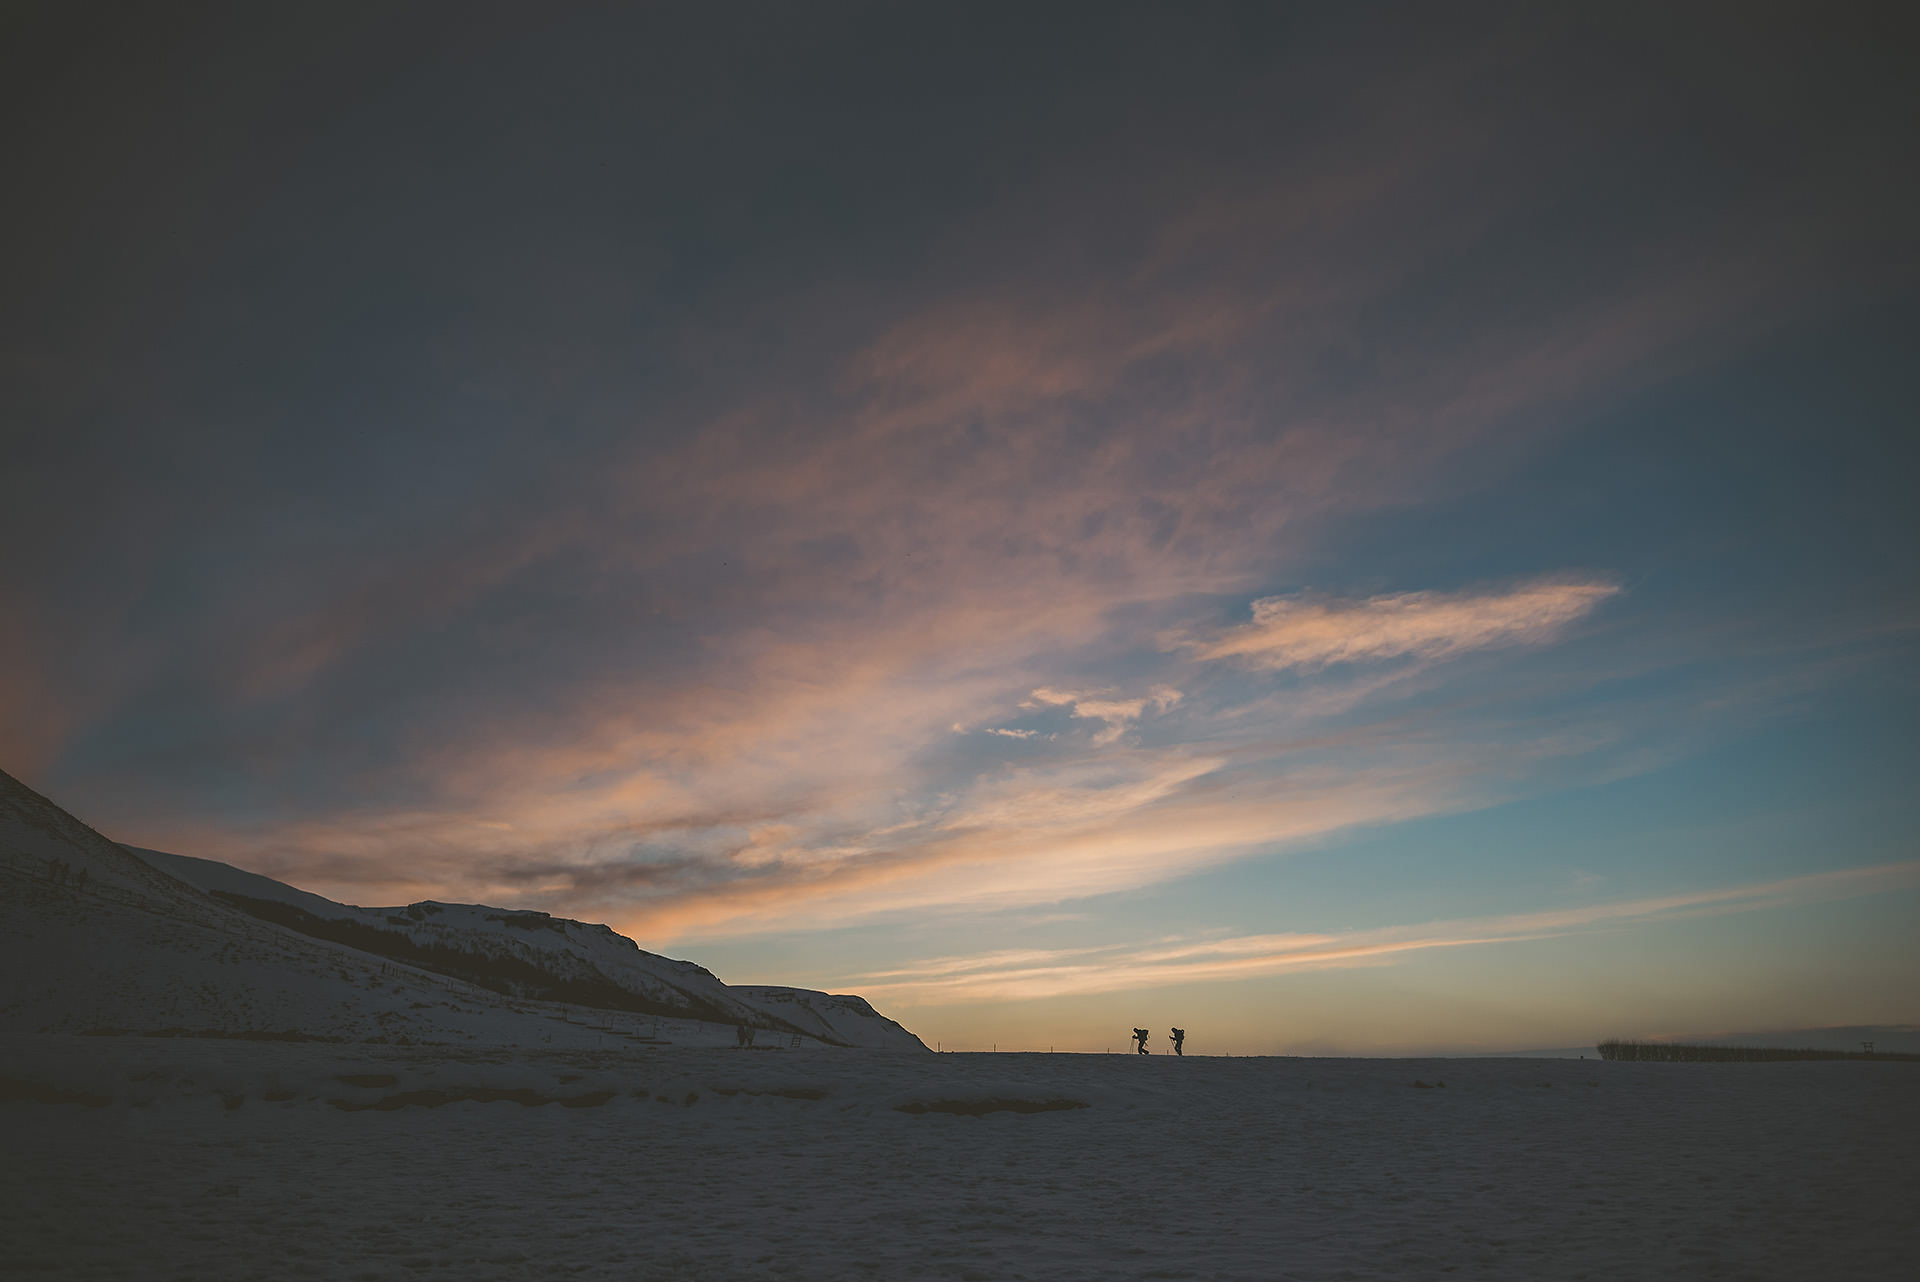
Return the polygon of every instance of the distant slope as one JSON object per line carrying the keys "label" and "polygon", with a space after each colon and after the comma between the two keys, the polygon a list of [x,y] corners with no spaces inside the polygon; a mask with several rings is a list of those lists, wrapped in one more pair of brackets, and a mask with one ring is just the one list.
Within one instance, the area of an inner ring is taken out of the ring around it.
{"label": "distant slope", "polygon": [[245,871],[218,861],[151,850],[122,843],[119,847],[160,871],[205,893],[238,895],[259,899],[272,899],[316,915],[326,917],[351,915],[357,911],[313,893],[302,891],[262,875]]}
{"label": "distant slope", "polygon": [[[10,776],[0,773],[0,1028],[60,1031],[183,1029],[206,1034],[292,1035],[360,1040],[469,1040],[526,1043],[616,1035],[647,1041],[670,1019],[673,1038],[725,1045],[742,1023],[804,1044],[925,1049],[918,1039],[856,998],[763,999],[728,987],[696,964],[647,953],[613,930],[532,912],[427,902],[389,910],[351,907],[218,862],[119,846]],[[566,1006],[599,1013],[591,1025],[569,1019]]]}
{"label": "distant slope", "polygon": [[126,849],[224,903],[298,931],[520,997],[751,1027],[836,1045],[874,1049],[926,1050],[919,1039],[894,1021],[879,1015],[864,999],[793,988],[728,986],[699,965],[647,952],[609,927],[553,917],[543,912],[425,901],[395,908],[363,908],[343,904],[216,861],[130,847]]}
{"label": "distant slope", "polygon": [[719,1023],[744,1024],[790,1033],[800,1030],[731,995],[724,984],[698,965],[644,952],[608,927],[553,918],[543,913],[426,901],[396,908],[361,908],[342,904],[215,861],[131,848],[137,855],[229,906],[307,935],[461,979],[509,996]]}
{"label": "distant slope", "polygon": [[927,1050],[922,1041],[899,1023],[878,1014],[864,998],[851,995],[833,995],[811,990],[773,986],[729,986],[731,992],[823,1041],[844,1043],[872,1049]]}

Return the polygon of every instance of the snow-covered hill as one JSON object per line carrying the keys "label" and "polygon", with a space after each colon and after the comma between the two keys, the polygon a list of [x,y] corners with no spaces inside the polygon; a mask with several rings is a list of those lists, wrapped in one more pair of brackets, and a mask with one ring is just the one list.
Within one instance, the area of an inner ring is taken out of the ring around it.
{"label": "snow-covered hill", "polygon": [[515,996],[588,1007],[746,1027],[789,1036],[797,1034],[829,1044],[888,1049],[925,1049],[915,1036],[875,1012],[862,998],[777,987],[730,987],[696,964],[647,952],[607,926],[557,918],[542,912],[427,901],[391,908],[363,908],[342,904],[221,862],[127,847],[149,863],[226,904],[305,933]]}
{"label": "snow-covered hill", "polygon": [[526,911],[426,902],[391,909],[348,906],[218,862],[118,846],[9,776],[0,777],[0,1029],[169,1031],[218,1036],[591,1045],[608,1039],[707,1045],[733,1044],[742,1025],[757,1031],[756,1044],[925,1050],[917,1038],[858,999],[787,989],[732,989],[695,964],[645,952],[611,929]]}

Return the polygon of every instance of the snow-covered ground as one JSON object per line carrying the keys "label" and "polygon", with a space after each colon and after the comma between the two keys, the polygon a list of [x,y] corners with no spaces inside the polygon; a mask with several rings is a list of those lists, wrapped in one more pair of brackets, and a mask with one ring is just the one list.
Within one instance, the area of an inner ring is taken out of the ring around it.
{"label": "snow-covered ground", "polygon": [[[1616,1064],[1591,1061],[1252,1059],[652,1048],[546,1050],[330,1045],[26,1034],[0,1038],[0,1071],[13,1080],[0,1107],[0,1235],[8,1268],[58,1278],[1129,1278],[1912,1278],[1920,1246],[1920,1185],[1911,1142],[1920,1131],[1920,1064]],[[1008,1102],[1035,1110],[968,1113]]]}

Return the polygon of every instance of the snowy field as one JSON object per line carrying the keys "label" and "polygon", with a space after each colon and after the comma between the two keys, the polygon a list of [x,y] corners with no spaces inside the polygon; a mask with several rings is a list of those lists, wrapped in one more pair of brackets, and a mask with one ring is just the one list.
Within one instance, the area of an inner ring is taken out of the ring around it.
{"label": "snowy field", "polygon": [[[624,1279],[915,1278],[1913,1278],[1920,1249],[1920,1065],[1840,1063],[1672,1065],[1553,1060],[1319,1060],[705,1049],[490,1050],[13,1035],[0,1040],[6,1162],[0,1165],[0,1270],[56,1278]],[[944,1112],[1013,1103],[1036,1111]]]}

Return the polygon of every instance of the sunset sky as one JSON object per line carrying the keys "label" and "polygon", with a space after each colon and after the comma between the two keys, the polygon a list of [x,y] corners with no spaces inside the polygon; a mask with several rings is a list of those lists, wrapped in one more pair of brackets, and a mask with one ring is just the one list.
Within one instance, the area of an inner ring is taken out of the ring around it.
{"label": "sunset sky", "polygon": [[0,765],[120,841],[224,860],[354,904],[473,900],[599,921],[727,979],[854,991],[945,1048],[1098,1049],[1180,1023],[1197,1053],[1514,1049],[1588,1044],[1600,1037],[1920,1020],[1920,417],[1919,100],[1897,6],[143,5],[48,4],[0,17],[0,119],[10,171],[0,266]]}

